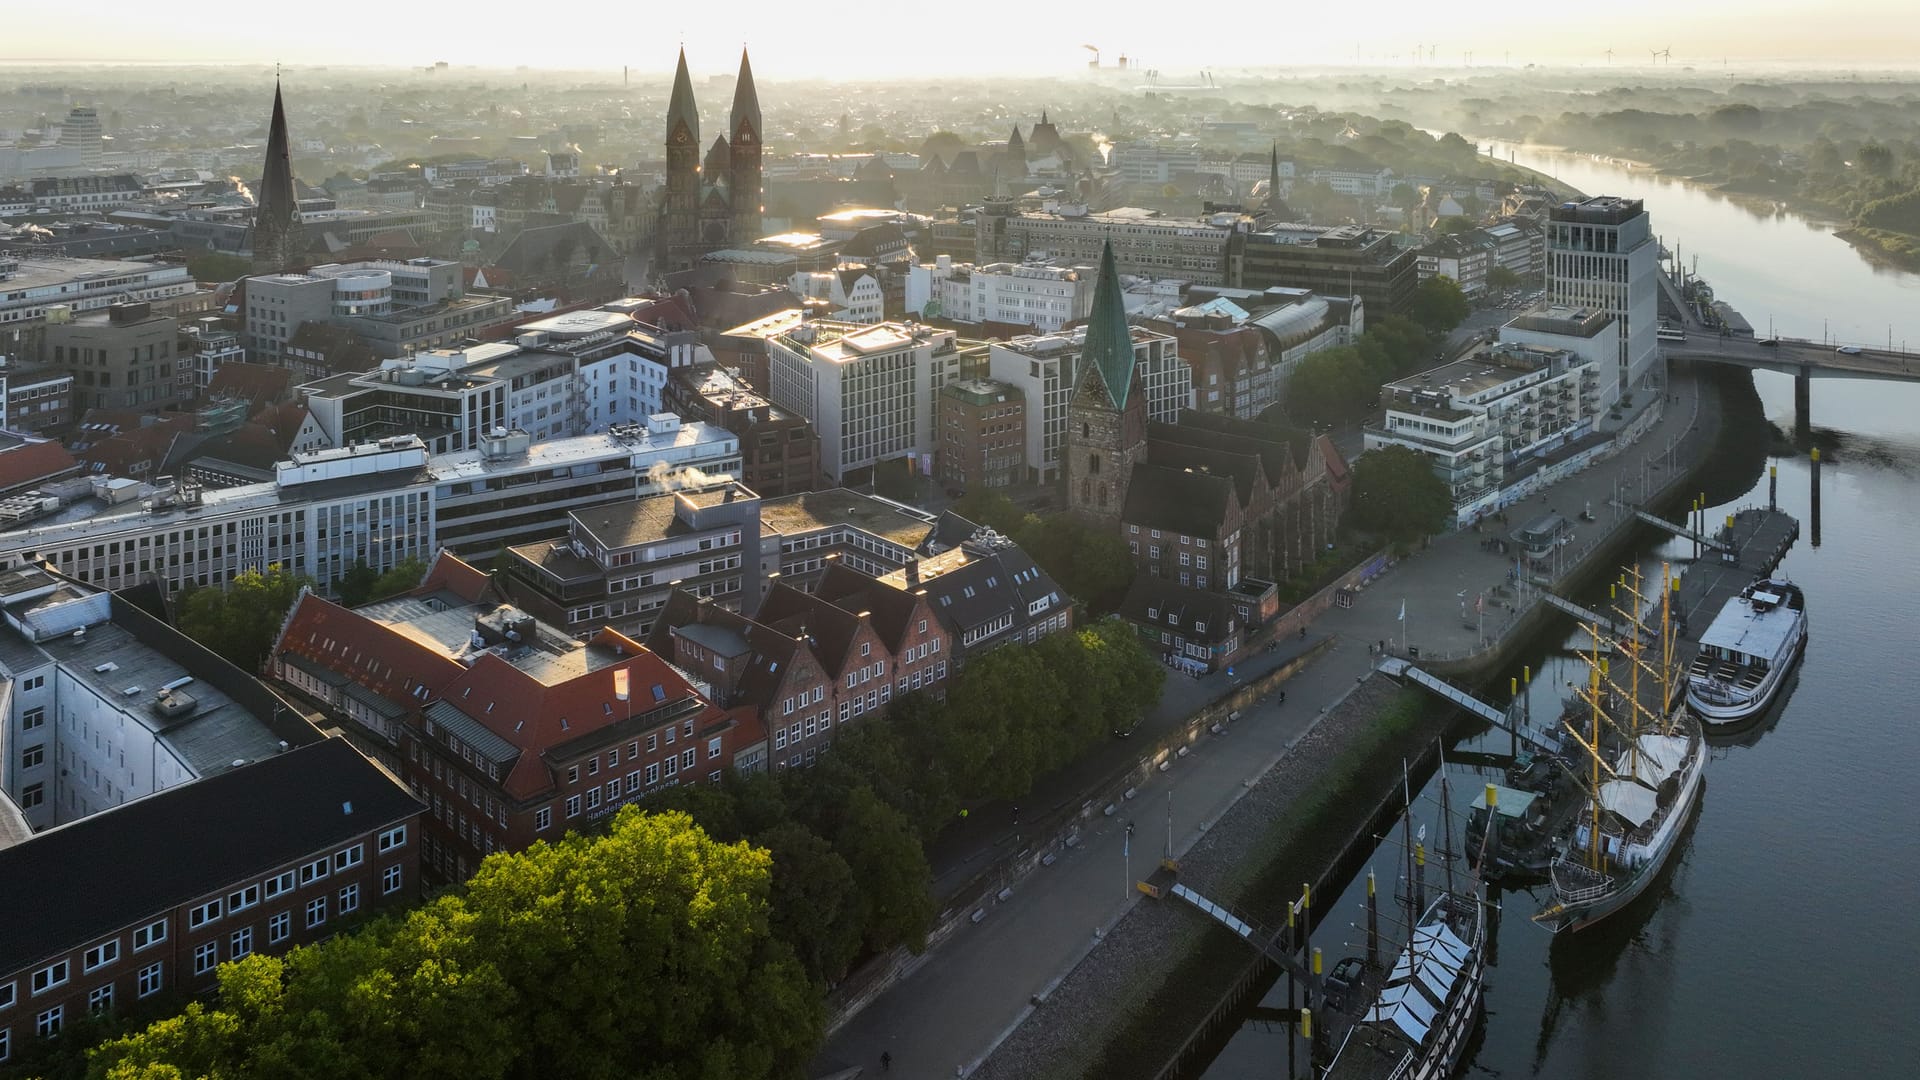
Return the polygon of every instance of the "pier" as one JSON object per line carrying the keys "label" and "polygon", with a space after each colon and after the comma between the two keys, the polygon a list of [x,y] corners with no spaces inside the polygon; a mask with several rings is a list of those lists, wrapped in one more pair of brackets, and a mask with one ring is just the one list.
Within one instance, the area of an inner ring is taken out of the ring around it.
{"label": "pier", "polygon": [[1731,551],[1731,558],[1695,561],[1682,573],[1672,599],[1673,617],[1681,629],[1674,659],[1675,670],[1685,672],[1698,652],[1698,638],[1731,599],[1756,578],[1772,573],[1800,534],[1800,523],[1794,517],[1776,509],[1752,508],[1728,516],[1727,524],[1717,533],[1717,539]]}

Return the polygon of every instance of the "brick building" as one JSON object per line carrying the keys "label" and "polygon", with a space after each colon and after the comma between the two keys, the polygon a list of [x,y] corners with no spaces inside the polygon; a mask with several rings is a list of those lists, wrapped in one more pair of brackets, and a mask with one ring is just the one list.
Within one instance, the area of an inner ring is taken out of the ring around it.
{"label": "brick building", "polygon": [[734,372],[713,364],[674,369],[666,388],[666,406],[690,420],[703,421],[723,428],[739,436],[742,456],[742,482],[757,493],[770,498],[814,490],[820,478],[820,445],[818,435],[805,418],[776,406]]}
{"label": "brick building", "polygon": [[936,419],[937,441],[936,464],[939,480],[953,488],[968,489],[975,487],[1000,488],[1025,481],[1027,420],[1025,398],[1019,389],[1008,384],[984,379],[972,379],[944,386],[938,401]]}
{"label": "brick building", "polygon": [[329,937],[343,920],[411,902],[418,896],[421,804],[342,739],[326,739],[86,817],[0,851],[0,979],[0,1063],[7,1062],[30,1038],[52,1036],[88,1014],[127,1009],[161,993],[203,994],[213,988],[216,965],[259,952],[279,953]]}
{"label": "brick building", "polygon": [[715,707],[665,661],[632,639],[605,628],[583,643],[501,599],[486,575],[443,552],[415,591],[349,611],[309,593],[299,600],[268,660],[273,674],[349,722],[348,731],[394,763],[411,789],[431,808],[424,824],[422,869],[441,880],[463,881],[490,852],[519,850],[608,816],[622,805],[667,785],[717,779],[727,766],[748,770],[762,766],[764,742],[756,718],[733,716]]}

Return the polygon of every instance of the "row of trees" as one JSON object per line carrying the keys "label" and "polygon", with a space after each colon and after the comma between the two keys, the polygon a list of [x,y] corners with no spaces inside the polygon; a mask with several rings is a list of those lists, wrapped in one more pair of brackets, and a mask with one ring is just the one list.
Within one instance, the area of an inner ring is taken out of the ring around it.
{"label": "row of trees", "polygon": [[898,699],[883,717],[843,729],[830,752],[808,770],[729,777],[724,785],[673,787],[649,799],[645,806],[687,812],[718,840],[744,840],[773,852],[774,932],[791,946],[816,984],[830,984],[841,978],[860,955],[902,944],[918,950],[936,912],[925,849],[970,803],[1026,795],[1039,777],[1072,761],[1116,728],[1129,729],[1157,698],[1165,675],[1124,622],[1110,619],[1024,647],[1006,647],[977,658],[954,680],[944,701],[921,693]]}
{"label": "row of trees", "polygon": [[1301,360],[1287,382],[1287,413],[1294,422],[1304,426],[1348,422],[1367,414],[1373,407],[1381,385],[1430,363],[1435,350],[1444,345],[1445,335],[1464,320],[1470,307],[1454,281],[1443,275],[1428,279],[1416,288],[1409,316],[1389,315],[1371,322],[1367,330],[1353,344],[1313,352]]}
{"label": "row of trees", "polygon": [[645,814],[627,807],[601,835],[579,835],[488,858],[465,888],[280,958],[257,954],[221,968],[216,997],[93,1050],[87,1073],[109,1080],[174,1080],[185,1077],[385,1078],[471,1080],[539,1075],[695,1080],[799,1077],[821,1039],[825,1010],[802,965],[773,924],[774,913],[797,899],[777,895],[777,857],[746,843],[717,841],[682,813]]}
{"label": "row of trees", "polygon": [[[248,671],[258,671],[270,651],[281,626],[303,588],[313,585],[312,580],[275,564],[266,570],[252,569],[241,572],[225,587],[197,587],[183,594],[176,608],[175,623],[182,632]],[[427,571],[427,564],[416,558],[404,560],[385,572],[374,570],[361,560],[345,572],[336,587],[342,604],[351,606],[382,600],[417,587]]]}

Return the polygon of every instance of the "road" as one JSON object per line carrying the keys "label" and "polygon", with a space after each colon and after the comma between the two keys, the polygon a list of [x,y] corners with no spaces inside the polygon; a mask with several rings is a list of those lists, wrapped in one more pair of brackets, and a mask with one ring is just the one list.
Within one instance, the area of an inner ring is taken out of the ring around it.
{"label": "road", "polygon": [[[1903,349],[1877,348],[1865,343],[1819,342],[1790,338],[1775,338],[1775,345],[1762,345],[1759,337],[1743,335],[1722,336],[1719,328],[1706,325],[1684,301],[1671,278],[1664,274],[1657,275],[1668,307],[1682,312],[1687,340],[1662,342],[1662,350],[1668,358],[1733,363],[1797,376],[1877,379],[1895,381],[1920,381],[1920,358]],[[1837,351],[1842,345],[1858,350],[1852,354]]]}
{"label": "road", "polygon": [[[1320,658],[1289,681],[1286,704],[1268,700],[1248,710],[1225,736],[1208,738],[1142,787],[1133,801],[1111,818],[1095,817],[1073,848],[1056,847],[1057,861],[1016,883],[1007,901],[991,904],[979,925],[965,926],[836,1033],[821,1058],[819,1073],[852,1066],[876,1071],[882,1051],[891,1053],[897,1073],[915,1078],[964,1075],[1016,1025],[1031,998],[1065,975],[1139,896],[1128,891],[1129,877],[1144,877],[1165,844],[1170,793],[1175,853],[1184,852],[1309,726],[1314,718],[1370,670],[1374,660],[1369,644],[1385,641],[1414,645],[1425,656],[1462,655],[1501,633],[1509,613],[1501,610],[1481,622],[1470,606],[1481,590],[1503,581],[1507,559],[1480,549],[1481,536],[1470,532],[1444,534],[1358,595],[1354,607],[1327,611],[1313,628],[1336,639]],[[1694,425],[1697,391],[1691,378],[1675,379],[1666,415],[1636,446],[1509,510],[1515,523],[1554,507],[1573,517],[1586,503],[1611,516],[1607,501],[1625,485],[1658,475],[1668,449]],[[1123,858],[1122,827],[1129,816],[1138,821],[1129,867]]]}

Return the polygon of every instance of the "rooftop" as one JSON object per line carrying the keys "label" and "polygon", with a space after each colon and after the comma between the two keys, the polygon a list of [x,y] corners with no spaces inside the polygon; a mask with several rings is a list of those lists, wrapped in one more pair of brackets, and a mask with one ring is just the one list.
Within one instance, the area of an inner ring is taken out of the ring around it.
{"label": "rooftop", "polygon": [[906,507],[844,488],[836,488],[787,496],[763,501],[761,507],[763,527],[768,531],[790,536],[839,527],[857,528],[909,549],[915,547],[928,532],[934,521],[932,517]]}
{"label": "rooftop", "polygon": [[678,507],[684,504],[698,509],[736,501],[744,502],[757,498],[751,490],[735,482],[728,482],[710,487],[655,495],[569,513],[576,527],[608,550],[616,550],[696,531],[704,532],[738,527],[738,521],[730,521],[705,529],[696,529],[678,515]]}
{"label": "rooftop", "polygon": [[268,872],[420,813],[421,804],[341,739],[327,739],[212,777],[178,786],[53,829],[0,852],[0,908],[10,915],[0,922],[0,971],[18,970],[255,875]]}

